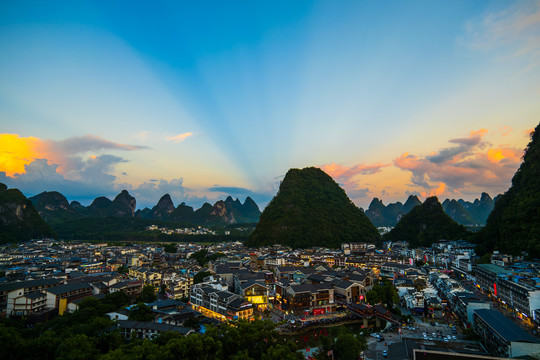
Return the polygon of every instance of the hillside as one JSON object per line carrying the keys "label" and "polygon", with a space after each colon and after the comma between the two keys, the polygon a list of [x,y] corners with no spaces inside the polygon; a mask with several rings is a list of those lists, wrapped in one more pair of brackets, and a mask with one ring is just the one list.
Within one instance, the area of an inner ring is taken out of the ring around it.
{"label": "hillside", "polygon": [[512,184],[508,191],[501,196],[495,203],[494,209],[489,216],[485,227],[478,233],[479,253],[493,250],[493,249],[514,254],[520,254],[524,251],[531,257],[540,257],[540,123],[534,131],[525,152],[522,163],[512,179]]}
{"label": "hillside", "polygon": [[342,242],[375,242],[381,239],[376,229],[362,211],[353,204],[344,191],[331,177],[318,168],[311,167],[302,169],[292,169],[288,171],[281,184],[278,192],[260,216],[260,220],[246,245],[255,246],[278,244],[288,245],[294,248],[304,248],[314,246],[339,247]]}
{"label": "hillside", "polygon": [[55,236],[54,232],[50,227],[40,216],[34,207],[31,201],[26,198],[18,189],[8,189],[4,184],[0,184],[0,243],[29,240],[34,238],[51,237]]}
{"label": "hillside", "polygon": [[467,237],[468,233],[465,228],[454,221],[444,212],[442,206],[436,197],[430,197],[425,200],[423,204],[412,209],[408,214],[404,215],[397,225],[388,233],[384,235],[384,240],[389,241],[408,241],[411,247],[429,246],[434,242],[442,239],[455,240]]}

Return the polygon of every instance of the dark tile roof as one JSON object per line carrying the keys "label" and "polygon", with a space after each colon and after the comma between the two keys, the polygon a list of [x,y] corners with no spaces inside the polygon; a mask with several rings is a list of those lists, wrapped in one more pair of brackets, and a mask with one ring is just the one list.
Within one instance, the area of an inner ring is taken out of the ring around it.
{"label": "dark tile roof", "polygon": [[35,291],[36,292],[32,292],[25,295],[26,298],[31,299],[37,299],[42,297],[46,297],[46,294],[41,292]]}
{"label": "dark tile roof", "polygon": [[341,289],[346,289],[352,286],[353,285],[355,285],[355,283],[349,281],[343,280],[335,284],[334,286]]}
{"label": "dark tile roof", "polygon": [[509,342],[514,342],[518,341],[521,342],[540,343],[540,341],[521,328],[511,320],[496,310],[483,309],[479,309],[474,311],[477,315],[489,325],[493,331],[500,335],[500,337]]}
{"label": "dark tile roof", "polygon": [[61,280],[58,279],[48,278],[47,279],[29,280],[16,282],[4,283],[0,285],[0,292],[6,292],[15,290],[23,288],[28,288],[61,284]]}
{"label": "dark tile roof", "polygon": [[173,299],[167,299],[165,300],[160,300],[149,303],[146,305],[152,308],[155,307],[158,309],[166,307],[179,307],[187,305],[183,302],[179,300]]}
{"label": "dark tile roof", "polygon": [[254,285],[258,285],[267,288],[267,286],[266,285],[261,283],[254,280],[249,280],[245,282],[240,284],[241,289],[244,290]]}
{"label": "dark tile roof", "polygon": [[72,284],[67,284],[61,285],[47,289],[46,291],[53,294],[58,295],[66,293],[72,291],[80,290],[81,289],[90,288],[91,290],[91,285],[87,283],[70,283]]}

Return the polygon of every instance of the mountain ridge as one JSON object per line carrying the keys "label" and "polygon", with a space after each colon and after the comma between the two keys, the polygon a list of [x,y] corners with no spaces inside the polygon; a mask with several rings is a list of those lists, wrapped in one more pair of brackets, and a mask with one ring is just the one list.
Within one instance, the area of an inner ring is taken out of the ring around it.
{"label": "mountain ridge", "polygon": [[169,194],[163,195],[152,209],[147,208],[136,210],[136,200],[127,190],[123,190],[112,200],[103,196],[95,198],[89,206],[84,206],[75,201],[69,203],[63,194],[55,191],[46,191],[29,198],[40,215],[48,222],[60,222],[67,219],[86,218],[121,217],[132,217],[146,219],[174,221],[186,224],[199,225],[223,225],[241,223],[252,223],[257,222],[260,215],[260,210],[252,198],[248,196],[243,204],[238,199],[234,200],[229,196],[224,200],[219,200],[213,205],[206,203],[196,210],[182,202],[176,209]]}

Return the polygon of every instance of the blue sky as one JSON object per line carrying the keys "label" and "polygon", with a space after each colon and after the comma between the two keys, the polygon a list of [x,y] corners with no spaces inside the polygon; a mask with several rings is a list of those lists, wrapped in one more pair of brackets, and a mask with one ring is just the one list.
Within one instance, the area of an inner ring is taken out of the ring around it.
{"label": "blue sky", "polygon": [[43,2],[5,1],[0,6],[0,133],[4,135],[4,146],[0,145],[0,180],[30,196],[45,190],[59,190],[71,200],[89,201],[99,195],[113,196],[125,187],[137,197],[139,207],[154,204],[167,191],[177,205],[182,201],[195,206],[230,195],[243,197],[250,195],[263,206],[275,193],[284,174],[291,167],[319,166],[335,178],[358,205],[366,207],[374,196],[386,201],[404,201],[408,194],[473,199],[485,190],[493,196],[507,189],[528,139],[527,131],[537,125],[540,98],[540,2],[473,1],[413,1],[215,2],[95,2]]}

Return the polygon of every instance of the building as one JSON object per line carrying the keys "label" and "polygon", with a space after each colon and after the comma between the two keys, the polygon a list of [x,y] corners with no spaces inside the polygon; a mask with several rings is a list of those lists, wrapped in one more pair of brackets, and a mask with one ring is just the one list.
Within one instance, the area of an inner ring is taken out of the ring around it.
{"label": "building", "polygon": [[267,285],[254,281],[256,280],[251,280],[239,284],[240,289],[242,297],[251,303],[260,310],[266,309],[268,305],[269,289]]}
{"label": "building", "polygon": [[499,277],[503,277],[511,275],[510,271],[493,264],[477,264],[475,270],[475,274],[476,280],[479,286],[486,291],[490,292],[497,296],[497,281]]}
{"label": "building", "polygon": [[334,287],[335,298],[336,302],[345,304],[350,303],[355,303],[364,302],[365,298],[365,288],[357,283],[345,280],[342,280],[335,284]]}
{"label": "building", "polygon": [[205,284],[197,284],[192,289],[190,296],[190,302],[193,310],[201,312],[203,315],[223,321],[239,319],[251,319],[253,315],[253,305],[238,295],[230,292],[217,289]]}
{"label": "building", "polygon": [[12,291],[21,289],[25,295],[26,294],[37,291],[43,291],[51,287],[57,286],[62,283],[60,279],[48,278],[46,279],[31,280],[23,281],[19,281],[0,284],[0,304],[4,306],[6,305],[8,293]]}
{"label": "building", "polygon": [[473,319],[474,311],[481,309],[490,309],[490,303],[480,300],[477,296],[472,293],[468,292],[460,292],[456,291],[450,293],[449,301],[450,301],[454,312],[462,321],[465,325],[469,325],[473,323]]}
{"label": "building", "polygon": [[329,284],[303,284],[299,285],[291,285],[287,287],[286,291],[283,295],[281,308],[285,311],[290,311],[294,313],[301,314],[310,313],[314,315],[318,315],[335,311],[336,305],[334,299],[334,288]]}
{"label": "building", "polygon": [[131,297],[135,297],[139,295],[142,291],[142,286],[143,284],[141,280],[128,280],[120,282],[119,282],[109,287],[109,292],[112,293],[119,291],[123,292],[127,295]]}
{"label": "building", "polygon": [[146,285],[151,285],[157,287],[161,285],[162,278],[162,274],[153,270],[147,268],[141,267],[129,268],[129,276],[137,278],[142,281]]}
{"label": "building", "polygon": [[528,333],[498,311],[485,309],[479,309],[474,311],[473,320],[474,328],[481,338],[484,345],[491,355],[512,358],[534,354],[540,352],[540,341]]}
{"label": "building", "polygon": [[75,300],[92,295],[93,293],[93,288],[90,284],[86,283],[69,283],[71,284],[66,284],[47,289],[46,292],[47,299],[46,300],[46,307],[50,309],[57,309],[61,316],[67,309],[67,304]]}
{"label": "building", "polygon": [[19,289],[8,293],[6,311],[6,317],[15,316],[27,316],[33,313],[44,311],[46,308],[46,294],[41,292],[36,291],[29,293],[24,294],[24,289]]}

